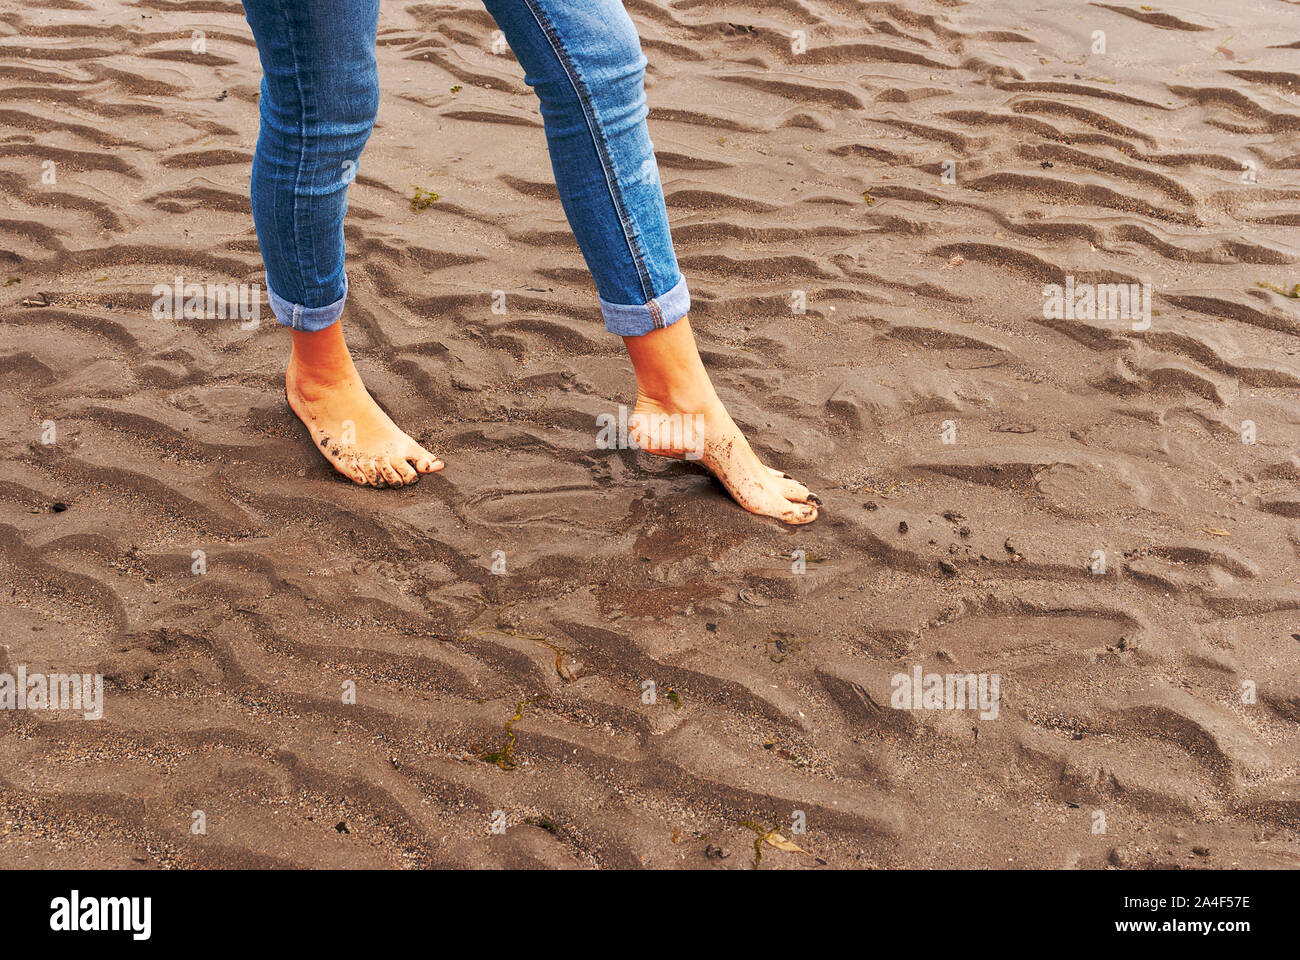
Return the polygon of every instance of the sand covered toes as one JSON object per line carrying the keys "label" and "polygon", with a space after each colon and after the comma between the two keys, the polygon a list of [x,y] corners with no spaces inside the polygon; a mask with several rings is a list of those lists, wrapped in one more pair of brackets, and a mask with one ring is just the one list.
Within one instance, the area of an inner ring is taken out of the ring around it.
{"label": "sand covered toes", "polygon": [[705,412],[696,412],[641,396],[628,422],[629,434],[641,449],[657,455],[698,461],[713,473],[736,502],[750,512],[794,525],[809,523],[817,519],[820,500],[801,483],[764,464],[750,446],[739,428],[716,399],[700,405]]}
{"label": "sand covered toes", "polygon": [[326,384],[302,377],[291,362],[286,381],[286,397],[292,410],[307,428],[316,447],[337,470],[358,484],[379,487],[401,487],[418,482],[420,474],[442,470],[443,462],[401,430],[375,402],[358,377],[345,378],[340,382]]}

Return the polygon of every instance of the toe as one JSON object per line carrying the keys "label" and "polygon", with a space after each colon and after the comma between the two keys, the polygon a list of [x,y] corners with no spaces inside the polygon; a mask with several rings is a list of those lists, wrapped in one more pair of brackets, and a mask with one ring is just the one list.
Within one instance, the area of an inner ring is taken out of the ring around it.
{"label": "toe", "polygon": [[384,486],[384,481],[377,465],[373,458],[364,457],[358,459],[358,468],[365,477],[367,483],[372,486],[379,487]]}
{"label": "toe", "polygon": [[780,478],[787,477],[782,471],[769,467],[765,468],[774,476]]}
{"label": "toe", "polygon": [[384,482],[390,487],[400,487],[404,484],[400,475],[389,460],[385,458],[377,458],[376,465]]}
{"label": "toe", "polygon": [[441,460],[428,450],[418,445],[413,445],[405,458],[414,463],[415,469],[421,473],[430,473],[442,469],[444,465]]}
{"label": "toe", "polygon": [[793,502],[780,494],[773,486],[767,486],[756,491],[752,499],[744,499],[736,497],[738,503],[750,511],[759,515],[775,518],[789,524],[801,524],[808,523],[817,518],[817,507],[809,503]]}
{"label": "toe", "polygon": [[338,456],[330,456],[326,451],[326,459],[336,470],[358,485],[367,485],[369,480],[361,469],[355,457],[350,455]]}
{"label": "toe", "polygon": [[815,502],[811,493],[806,487],[797,481],[783,477],[778,479],[778,487],[781,493],[787,500],[804,503],[810,503]]}
{"label": "toe", "polygon": [[817,519],[818,513],[816,506],[806,503],[787,503],[787,507],[776,515],[785,523],[796,525],[809,523]]}
{"label": "toe", "polygon": [[419,479],[419,474],[405,459],[394,457],[389,461],[392,468],[398,474],[401,485],[408,485],[418,483]]}

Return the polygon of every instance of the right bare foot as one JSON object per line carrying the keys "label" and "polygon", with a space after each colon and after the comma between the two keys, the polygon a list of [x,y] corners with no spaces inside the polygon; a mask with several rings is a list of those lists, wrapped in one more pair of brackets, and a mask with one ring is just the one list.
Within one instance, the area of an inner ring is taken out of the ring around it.
{"label": "right bare foot", "polygon": [[418,482],[420,474],[442,470],[443,462],[401,430],[373,400],[356,370],[346,346],[339,323],[319,332],[293,331],[293,350],[286,375],[286,397],[295,415],[304,423],[318,449],[337,470],[360,485],[400,487]]}

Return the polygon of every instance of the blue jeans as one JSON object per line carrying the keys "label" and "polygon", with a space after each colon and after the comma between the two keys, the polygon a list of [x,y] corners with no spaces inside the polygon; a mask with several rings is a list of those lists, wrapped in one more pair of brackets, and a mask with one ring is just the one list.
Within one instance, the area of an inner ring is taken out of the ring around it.
{"label": "blue jeans", "polygon": [[[525,80],[539,98],[554,175],[566,215],[594,280],[606,328],[621,336],[638,336],[674,323],[688,313],[690,298],[673,250],[659,174],[647,128],[643,80],[646,63],[635,28],[620,0],[484,0],[525,71]],[[271,305],[279,322],[298,330],[322,330],[340,319],[346,297],[343,225],[348,190],[379,109],[379,89],[375,53],[379,0],[243,0],[263,67],[260,107],[261,125],[252,171],[251,201]]]}

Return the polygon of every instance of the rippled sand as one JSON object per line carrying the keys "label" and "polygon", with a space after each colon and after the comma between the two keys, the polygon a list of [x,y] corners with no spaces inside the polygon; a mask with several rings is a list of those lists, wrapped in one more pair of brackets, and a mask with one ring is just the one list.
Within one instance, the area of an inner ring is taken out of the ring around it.
{"label": "rippled sand", "polygon": [[[385,4],[380,28],[381,116],[350,197],[350,338],[372,391],[397,420],[446,456],[447,470],[409,490],[371,492],[335,478],[282,401],[286,336],[272,321],[154,318],[156,283],[264,283],[245,189],[256,135],[259,63],[237,2],[0,1],[0,310],[0,643],[0,669],[102,672],[105,719],[0,710],[0,866],[319,866],[559,865],[750,868],[760,835],[776,827],[806,852],[764,846],[761,867],[1300,865],[1300,335],[1300,251],[1300,7],[1289,0],[1136,4],[631,1],[648,57],[651,125],[698,335],[723,396],[761,454],[822,494],[823,520],[795,531],[742,514],[697,467],[596,446],[596,418],[635,398],[630,365],[600,324],[592,288],[557,201],[535,103],[512,56],[492,53],[493,22],[475,2]],[[915,668],[999,675],[1000,713],[890,710],[892,676]],[[1044,286],[1150,283],[1151,321],[1044,315]],[[413,210],[416,187],[440,198]]]}

